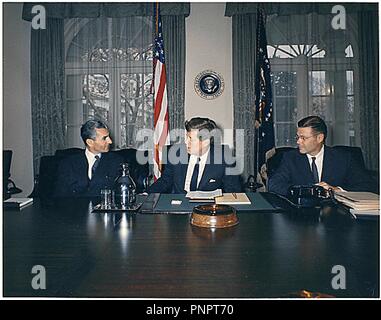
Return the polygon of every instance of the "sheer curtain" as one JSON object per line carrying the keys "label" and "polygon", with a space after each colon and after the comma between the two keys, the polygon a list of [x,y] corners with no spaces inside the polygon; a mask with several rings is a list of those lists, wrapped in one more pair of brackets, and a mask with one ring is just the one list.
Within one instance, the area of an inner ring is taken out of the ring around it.
{"label": "sheer curtain", "polygon": [[[378,9],[376,5],[364,4],[342,4],[346,10],[345,18],[345,30],[332,28],[332,20],[334,16],[331,12],[333,4],[312,3],[308,4],[268,3],[262,5],[267,15],[266,28],[272,76],[275,132],[275,146],[296,146],[294,139],[296,131],[296,121],[308,115],[319,115],[326,121],[329,128],[327,144],[361,146],[369,169],[378,167],[378,143],[379,139],[378,118],[378,51],[377,42],[378,36],[377,23]],[[252,57],[254,46],[250,33],[255,34],[254,16],[258,4],[252,3],[239,4],[235,3],[226,5],[226,15],[233,18],[233,60],[235,128],[244,128],[249,134],[253,123],[240,114],[252,115],[254,97],[252,93],[254,72],[250,75],[246,71],[254,70],[255,62]],[[246,137],[245,152],[250,155],[254,154],[254,146],[250,141],[251,137]],[[249,175],[254,157],[245,161],[245,173]]]}
{"label": "sheer curtain", "polygon": [[296,146],[294,139],[297,121],[308,115],[318,115],[326,121],[328,128],[328,134],[327,143],[331,145],[359,145],[360,141],[358,116],[359,112],[358,89],[358,63],[357,40],[355,36],[355,22],[347,18],[346,31],[333,29],[331,25],[332,15],[326,14],[308,13],[310,14],[281,16],[277,15],[269,15],[267,25],[268,49],[271,60],[274,92],[273,97],[275,111],[274,115],[276,142],[276,146]]}
{"label": "sheer curtain", "polygon": [[82,123],[90,118],[98,118],[106,122],[112,130],[112,137],[116,148],[139,147],[141,143],[136,139],[138,130],[153,127],[153,96],[151,92],[152,74],[152,17],[140,17],[112,18],[103,17],[91,19],[85,18],[66,19],[65,24],[66,56],[65,72],[66,76],[66,105],[68,112],[67,146],[79,146],[83,145],[78,133]]}

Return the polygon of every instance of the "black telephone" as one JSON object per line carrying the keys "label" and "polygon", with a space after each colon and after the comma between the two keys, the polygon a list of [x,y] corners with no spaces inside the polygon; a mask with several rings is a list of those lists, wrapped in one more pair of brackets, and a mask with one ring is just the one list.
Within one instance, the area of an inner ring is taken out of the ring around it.
{"label": "black telephone", "polygon": [[332,198],[332,193],[325,189],[321,186],[315,185],[296,185],[290,187],[288,191],[288,199],[295,205],[299,207],[316,207],[321,205],[323,200],[328,200]]}

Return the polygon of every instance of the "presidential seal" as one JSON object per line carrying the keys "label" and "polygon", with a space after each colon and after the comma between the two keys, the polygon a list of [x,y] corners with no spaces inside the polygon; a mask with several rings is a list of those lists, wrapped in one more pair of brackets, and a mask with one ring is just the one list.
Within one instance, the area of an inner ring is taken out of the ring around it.
{"label": "presidential seal", "polygon": [[210,70],[206,70],[198,74],[195,80],[194,85],[196,93],[201,97],[209,100],[214,99],[221,95],[224,89],[224,81],[221,75],[214,71]]}

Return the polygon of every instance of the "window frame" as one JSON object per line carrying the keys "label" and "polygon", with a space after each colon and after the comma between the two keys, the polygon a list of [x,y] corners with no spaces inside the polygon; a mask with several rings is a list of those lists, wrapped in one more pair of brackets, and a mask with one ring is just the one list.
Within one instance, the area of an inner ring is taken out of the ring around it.
{"label": "window frame", "polygon": [[[297,81],[296,85],[297,89],[297,120],[312,114],[310,102],[312,98],[309,91],[309,71],[318,71],[335,72],[335,75],[342,73],[342,80],[328,78],[328,85],[333,86],[334,90],[332,96],[331,106],[333,106],[330,111],[332,121],[327,121],[328,133],[327,144],[338,144],[351,145],[350,140],[350,136],[347,134],[349,129],[349,121],[337,121],[343,113],[337,109],[340,104],[340,99],[342,99],[341,108],[346,107],[347,94],[346,81],[346,71],[353,70],[353,90],[354,104],[354,120],[359,118],[359,65],[356,57],[350,58],[344,56],[341,58],[314,58],[301,55],[294,58],[270,58],[271,72],[296,72]],[[354,145],[360,145],[360,140],[359,129],[360,125],[358,120],[354,122],[355,137],[354,138]],[[277,123],[291,123],[284,121],[277,121],[276,116],[276,103],[274,103],[274,132],[276,138],[277,136]],[[274,84],[272,84],[274,94],[275,90]],[[335,132],[333,132],[333,123],[335,128]],[[276,146],[281,148],[281,145]]]}

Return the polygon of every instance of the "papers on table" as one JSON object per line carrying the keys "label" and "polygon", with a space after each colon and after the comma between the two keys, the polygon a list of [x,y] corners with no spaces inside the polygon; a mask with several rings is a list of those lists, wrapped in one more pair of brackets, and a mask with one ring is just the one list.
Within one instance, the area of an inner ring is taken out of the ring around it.
{"label": "papers on table", "polygon": [[251,204],[251,202],[245,193],[224,193],[222,196],[218,197],[215,198],[216,205],[217,204],[236,205],[247,205]]}
{"label": "papers on table", "polygon": [[221,196],[222,196],[222,191],[221,189],[217,189],[213,191],[190,191],[186,194],[186,198],[188,198],[191,200],[207,200],[214,201],[215,198]]}
{"label": "papers on table", "polygon": [[4,208],[13,208],[20,209],[28,205],[33,203],[33,198],[13,198],[13,197],[8,199],[3,202],[4,206]]}
{"label": "papers on table", "polygon": [[335,195],[337,200],[342,203],[346,206],[350,208],[350,213],[357,215],[379,215],[380,208],[379,197],[377,194],[368,192],[336,192]]}

